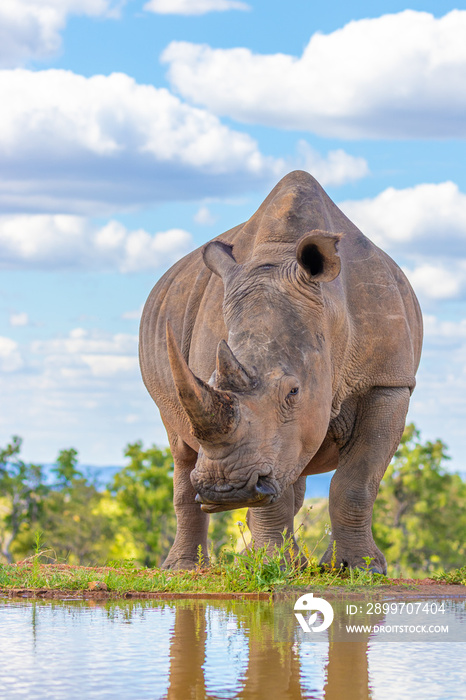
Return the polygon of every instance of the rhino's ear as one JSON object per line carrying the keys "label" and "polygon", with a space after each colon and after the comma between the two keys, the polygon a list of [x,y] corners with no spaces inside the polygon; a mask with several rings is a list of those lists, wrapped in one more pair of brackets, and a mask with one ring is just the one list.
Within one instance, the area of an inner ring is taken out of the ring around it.
{"label": "rhino's ear", "polygon": [[238,264],[235,259],[232,252],[233,246],[219,241],[211,241],[203,248],[203,259],[206,266],[213,272],[219,276],[224,280],[228,277],[238,268]]}
{"label": "rhino's ear", "polygon": [[296,257],[299,265],[307,274],[311,281],[320,282],[328,282],[336,278],[340,272],[341,268],[341,261],[337,251],[339,242],[343,234],[317,230],[313,230],[299,239],[296,250]]}

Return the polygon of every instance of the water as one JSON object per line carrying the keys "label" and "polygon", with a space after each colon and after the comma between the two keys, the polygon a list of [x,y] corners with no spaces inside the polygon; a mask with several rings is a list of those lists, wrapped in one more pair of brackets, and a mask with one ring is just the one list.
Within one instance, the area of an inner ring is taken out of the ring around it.
{"label": "water", "polygon": [[[385,626],[403,622],[420,622],[423,615],[436,623],[440,620],[438,613],[432,618],[432,611],[399,616],[398,609],[367,613],[370,599],[332,602],[336,617],[328,630],[319,634],[305,633],[300,627],[293,613],[295,598],[273,603],[265,601],[226,601],[206,600],[89,602],[81,601],[0,601],[0,698],[8,700],[25,697],[29,700],[160,699],[273,699],[377,700],[421,698],[427,700],[466,698],[466,598],[448,601],[440,622],[450,625],[449,635],[431,635],[431,641],[400,641],[389,635],[365,631],[356,635],[345,632],[347,622]],[[357,605],[357,615],[349,614],[348,604]]]}

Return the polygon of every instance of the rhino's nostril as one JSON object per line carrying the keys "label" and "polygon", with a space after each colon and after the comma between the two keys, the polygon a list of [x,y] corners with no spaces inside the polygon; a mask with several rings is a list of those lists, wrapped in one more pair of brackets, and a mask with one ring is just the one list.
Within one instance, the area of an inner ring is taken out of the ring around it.
{"label": "rhino's nostril", "polygon": [[265,496],[268,495],[275,495],[275,490],[273,486],[267,478],[268,477],[259,477],[255,487],[257,492]]}

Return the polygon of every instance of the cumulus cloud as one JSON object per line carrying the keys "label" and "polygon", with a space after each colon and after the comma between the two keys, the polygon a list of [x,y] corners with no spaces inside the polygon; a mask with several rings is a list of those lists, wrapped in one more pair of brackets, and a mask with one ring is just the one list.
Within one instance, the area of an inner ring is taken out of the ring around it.
{"label": "cumulus cloud", "polygon": [[314,149],[304,140],[299,140],[297,147],[298,154],[295,163],[295,168],[305,170],[309,172],[319,181],[322,186],[335,185],[341,185],[345,183],[355,181],[369,175],[369,168],[367,162],[364,158],[350,155],[341,149],[330,151],[324,157]]}
{"label": "cumulus cloud", "polygon": [[[78,449],[83,463],[100,464],[122,464],[124,445],[141,438],[146,443],[166,444],[166,434],[153,403],[142,382],[138,364],[138,334],[111,333],[96,329],[88,330],[78,327],[63,335],[18,345],[9,338],[0,338],[0,388],[3,404],[9,409],[0,413],[0,431],[4,442],[14,433],[25,437],[24,459],[50,463],[61,448],[72,446]],[[127,415],[131,415],[135,418],[128,422]]]}
{"label": "cumulus cloud", "polygon": [[440,264],[422,263],[413,268],[403,267],[403,269],[418,296],[422,299],[441,300],[456,298],[464,294],[466,287],[466,260],[461,263],[448,266]]}
{"label": "cumulus cloud", "polygon": [[222,125],[218,119],[206,111],[185,104],[167,90],[138,84],[126,74],[98,75],[88,78],[64,70],[30,71],[20,69],[13,71],[0,71],[0,93],[2,97],[0,116],[0,206],[5,211],[92,213],[144,203],[196,198],[237,192],[275,180],[284,162],[262,156],[252,137]]}
{"label": "cumulus cloud", "polygon": [[238,0],[151,0],[144,5],[143,9],[158,14],[196,15],[202,15],[214,11],[245,10],[251,10],[250,6],[245,3]]}
{"label": "cumulus cloud", "polygon": [[92,381],[92,378],[104,378],[138,372],[137,336],[126,334],[112,334],[96,331],[91,332],[81,328],[74,328],[68,336],[34,341],[31,345],[31,354],[42,357],[41,363],[48,369],[56,368],[56,377],[48,379],[53,382],[62,380],[66,383],[85,382]]}
{"label": "cumulus cloud", "polygon": [[424,300],[442,300],[460,297],[466,292],[466,196],[453,181],[437,184],[420,184],[414,187],[400,190],[390,187],[374,198],[340,202],[339,206],[350,219],[374,242],[392,255],[398,262],[404,261],[403,268],[418,295]]}
{"label": "cumulus cloud", "polygon": [[11,326],[18,326],[16,327],[27,326],[29,323],[29,315],[25,312],[18,313],[12,313],[9,320]]}
{"label": "cumulus cloud", "polygon": [[64,28],[69,15],[85,15],[93,17],[101,16],[114,17],[118,15],[118,9],[121,3],[110,0],[3,0],[0,4],[0,67],[6,68],[21,65],[31,60],[43,60],[55,54],[61,48],[61,38],[60,33]]}
{"label": "cumulus cloud", "polygon": [[424,314],[424,347],[417,379],[417,386],[412,397],[408,419],[413,420],[422,427],[424,436],[430,439],[442,438],[450,448],[449,452],[454,458],[453,468],[464,470],[463,452],[464,448],[464,427],[466,416],[466,318],[457,317],[453,320],[444,319],[432,314]]}
{"label": "cumulus cloud", "polygon": [[127,311],[122,313],[121,318],[124,320],[134,321],[135,320],[139,321],[141,317],[143,309],[142,305],[140,308]]}
{"label": "cumulus cloud", "polygon": [[172,42],[162,55],[162,61],[169,65],[169,79],[178,92],[195,103],[206,106],[215,113],[250,123],[259,123],[278,128],[306,130],[325,136],[344,138],[450,138],[466,136],[466,94],[464,87],[466,76],[466,11],[454,10],[439,19],[426,12],[407,10],[402,13],[355,21],[327,35],[317,33],[312,36],[301,57],[282,54],[258,55],[245,48],[219,49],[183,42]]}
{"label": "cumulus cloud", "polygon": [[429,342],[447,342],[462,343],[466,336],[466,318],[455,321],[440,319],[434,315],[428,314],[424,314],[424,334]]}
{"label": "cumulus cloud", "polygon": [[100,331],[88,331],[83,328],[74,328],[67,336],[33,341],[30,348],[31,365],[41,368],[44,380],[50,387],[73,388],[86,385],[91,385],[94,380],[105,380],[110,377],[137,375],[138,371],[137,336],[124,333],[111,334]]}
{"label": "cumulus cloud", "polygon": [[199,224],[209,226],[213,225],[217,220],[210,210],[207,206],[203,205],[198,210],[194,216],[194,221]]}
{"label": "cumulus cloud", "polygon": [[458,186],[451,181],[438,184],[420,184],[414,187],[398,190],[392,187],[387,189],[374,198],[339,203],[340,207],[355,224],[378,245],[388,250],[395,250],[414,255],[426,254],[444,257],[466,256],[466,194],[460,192]]}
{"label": "cumulus cloud", "polygon": [[23,366],[23,360],[19,351],[17,342],[9,338],[0,336],[0,372],[14,372]]}
{"label": "cumulus cloud", "polygon": [[[51,269],[66,268],[101,270],[117,270],[123,273],[147,271],[175,262],[194,247],[191,234],[181,228],[150,234],[142,229],[131,231],[114,219],[101,228],[94,226],[85,218],[68,215],[19,215],[0,217],[0,269]],[[15,316],[16,324],[24,320],[25,313]]]}

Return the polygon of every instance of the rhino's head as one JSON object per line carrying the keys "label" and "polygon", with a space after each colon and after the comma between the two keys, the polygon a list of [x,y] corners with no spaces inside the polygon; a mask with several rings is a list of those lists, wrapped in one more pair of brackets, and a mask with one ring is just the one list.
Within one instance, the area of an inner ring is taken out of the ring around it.
{"label": "rhino's head", "polygon": [[216,367],[208,384],[195,376],[188,367],[168,326],[167,338],[170,363],[179,399],[190,421],[192,432],[200,444],[199,457],[190,477],[204,511],[211,512],[246,506],[262,506],[277,500],[288,486],[296,480],[317,451],[326,434],[330,418],[332,395],[332,370],[328,337],[332,321],[323,303],[321,285],[336,278],[340,271],[340,261],[336,248],[341,235],[313,230],[292,246],[279,244],[256,250],[254,256],[244,264],[236,263],[231,247],[217,240],[204,248],[204,263],[224,281],[224,317],[229,332],[228,343],[222,341],[218,344]]}

